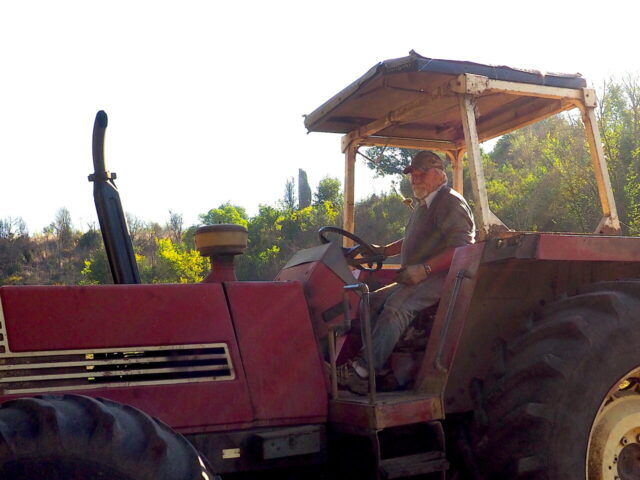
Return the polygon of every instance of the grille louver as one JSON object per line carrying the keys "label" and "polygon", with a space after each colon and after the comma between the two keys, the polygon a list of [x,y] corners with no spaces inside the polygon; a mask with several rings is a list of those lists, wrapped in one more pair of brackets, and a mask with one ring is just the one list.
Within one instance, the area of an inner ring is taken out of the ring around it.
{"label": "grille louver", "polygon": [[144,384],[161,384],[233,380],[235,376],[227,345],[223,343],[211,344],[146,347],[128,347],[124,349],[99,349],[88,351],[82,351],[15,353],[0,353],[0,390],[2,394],[29,393],[137,385]]}

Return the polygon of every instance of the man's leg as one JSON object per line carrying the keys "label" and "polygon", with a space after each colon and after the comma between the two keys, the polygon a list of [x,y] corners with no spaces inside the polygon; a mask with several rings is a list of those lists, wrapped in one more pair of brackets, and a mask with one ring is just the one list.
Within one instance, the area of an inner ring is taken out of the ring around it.
{"label": "man's leg", "polygon": [[[372,314],[372,342],[373,364],[376,371],[381,371],[399,340],[418,312],[436,303],[440,298],[447,272],[440,272],[431,276],[421,283],[414,285],[400,285],[389,294],[379,315]],[[358,365],[365,369],[367,364],[364,349],[357,361]]]}

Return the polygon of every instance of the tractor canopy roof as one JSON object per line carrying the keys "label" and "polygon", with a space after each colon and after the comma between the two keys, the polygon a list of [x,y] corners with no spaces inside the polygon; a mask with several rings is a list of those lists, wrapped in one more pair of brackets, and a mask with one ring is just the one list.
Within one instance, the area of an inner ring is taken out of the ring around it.
{"label": "tractor canopy roof", "polygon": [[[587,84],[580,74],[544,74],[537,71],[517,69],[505,66],[494,66],[465,61],[457,61],[428,58],[411,51],[409,56],[380,62],[361,77],[305,117],[305,127],[311,132],[350,133],[375,121],[388,120],[381,130],[367,132],[367,136],[378,136],[399,139],[419,139],[445,143],[442,149],[447,150],[464,143],[463,127],[461,122],[458,95],[464,89],[477,96],[476,109],[478,137],[481,142],[576,106],[565,98],[564,89],[582,90]],[[474,85],[457,85],[464,74],[476,75],[484,81]],[[512,90],[513,84],[526,84],[533,87],[528,94]]]}
{"label": "tractor canopy roof", "polygon": [[596,229],[597,233],[620,234],[620,226],[595,113],[597,102],[595,91],[588,87],[580,74],[551,74],[502,66],[493,66],[464,61],[457,61],[428,58],[411,51],[409,56],[381,62],[304,118],[307,131],[343,133],[341,149],[345,154],[345,176],[344,229],[354,231],[354,176],[355,156],[359,147],[376,145],[424,150],[429,149],[444,152],[453,163],[453,188],[463,194],[463,155],[467,156],[473,193],[476,219],[481,239],[500,234],[508,228],[490,211],[481,159],[480,143],[526,126],[563,111],[578,108],[581,113],[594,169],[603,216]]}

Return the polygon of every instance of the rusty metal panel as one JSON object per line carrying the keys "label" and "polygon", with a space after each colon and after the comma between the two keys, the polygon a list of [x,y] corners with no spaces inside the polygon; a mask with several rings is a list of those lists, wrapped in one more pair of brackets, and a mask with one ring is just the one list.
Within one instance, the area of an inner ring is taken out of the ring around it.
{"label": "rusty metal panel", "polygon": [[542,234],[538,242],[536,257],[541,260],[606,261],[640,262],[640,237],[629,237],[585,235],[564,235]]}
{"label": "rusty metal panel", "polygon": [[409,394],[400,396],[396,394],[385,398],[381,393],[379,401],[374,404],[367,403],[367,399],[348,400],[340,399],[330,401],[329,410],[330,422],[338,427],[342,425],[358,431],[369,432],[380,430],[385,428],[431,421],[443,418],[442,407],[439,396],[430,396]]}
{"label": "rusty metal panel", "polygon": [[[186,437],[207,459],[217,474],[223,474],[256,470],[302,467],[325,464],[327,455],[325,426],[320,424],[281,428],[269,428],[240,430],[223,433],[190,434]],[[265,456],[263,450],[265,439],[284,438],[294,438],[293,444],[309,435],[313,437],[313,445],[303,441],[307,453],[302,454],[300,449],[286,449],[292,455],[282,456]]]}
{"label": "rusty metal panel", "polygon": [[[311,322],[318,346],[323,353],[325,360],[329,361],[326,338],[328,333],[328,328],[344,322],[343,305],[344,285],[357,282],[349,269],[339,247],[335,244],[327,244],[299,252],[281,271],[277,276],[275,280],[284,282],[298,281],[302,283],[304,290],[304,294],[311,318]],[[357,316],[360,294],[356,292],[350,292],[350,319],[354,320]]]}
{"label": "rusty metal panel", "polygon": [[503,238],[495,238],[487,241],[483,252],[482,263],[496,262],[513,258],[535,258],[539,238],[540,234],[532,234],[523,233]]}
{"label": "rusty metal panel", "polygon": [[640,238],[636,237],[542,233],[514,233],[501,238],[497,238],[487,241],[482,260],[482,264],[513,259],[526,259],[572,261],[605,261],[628,262],[640,262]]}
{"label": "rusty metal panel", "polygon": [[477,280],[455,358],[450,370],[443,399],[446,414],[473,410],[473,400],[474,378],[481,379],[492,373],[499,372],[510,340],[516,337],[527,326],[538,309],[568,294],[573,294],[581,287],[598,282],[640,277],[640,262],[586,261],[560,261],[512,258],[505,261],[482,263],[478,271]]}
{"label": "rusty metal panel", "polygon": [[228,282],[224,284],[234,325],[256,419],[273,422],[291,418],[313,419],[327,416],[327,391],[324,378],[323,363],[317,347],[302,286],[299,282]]}
{"label": "rusty metal panel", "polygon": [[263,459],[268,460],[293,456],[310,454],[320,452],[323,444],[324,431],[324,427],[319,425],[308,425],[310,426],[294,427],[278,430],[274,430],[256,434],[260,446]]}
{"label": "rusty metal panel", "polygon": [[475,287],[477,279],[477,273],[485,245],[484,242],[456,249],[445,285],[432,331],[427,346],[424,358],[416,379],[416,390],[422,393],[441,394],[446,383],[448,372],[456,352],[460,337],[464,329],[467,313]]}

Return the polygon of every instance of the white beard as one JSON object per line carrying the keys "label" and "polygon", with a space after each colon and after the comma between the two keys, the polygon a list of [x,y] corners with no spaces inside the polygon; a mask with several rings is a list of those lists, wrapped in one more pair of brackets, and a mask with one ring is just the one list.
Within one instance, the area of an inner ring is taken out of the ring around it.
{"label": "white beard", "polygon": [[421,185],[419,186],[412,186],[412,190],[415,197],[420,200],[424,198],[429,194],[428,190],[425,186]]}

